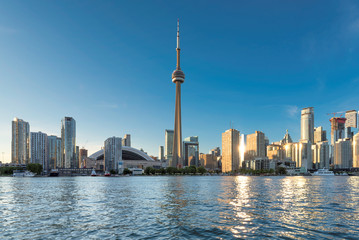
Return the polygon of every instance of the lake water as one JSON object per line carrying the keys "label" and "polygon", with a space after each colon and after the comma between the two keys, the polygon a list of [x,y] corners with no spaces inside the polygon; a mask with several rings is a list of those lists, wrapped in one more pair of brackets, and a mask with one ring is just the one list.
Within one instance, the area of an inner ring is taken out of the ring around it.
{"label": "lake water", "polygon": [[359,239],[359,177],[338,176],[334,177],[283,177],[211,176],[164,176],[152,177],[141,176],[112,178],[98,177],[19,178],[0,177],[0,239],[233,239],[237,238],[248,239],[279,238],[286,239]]}

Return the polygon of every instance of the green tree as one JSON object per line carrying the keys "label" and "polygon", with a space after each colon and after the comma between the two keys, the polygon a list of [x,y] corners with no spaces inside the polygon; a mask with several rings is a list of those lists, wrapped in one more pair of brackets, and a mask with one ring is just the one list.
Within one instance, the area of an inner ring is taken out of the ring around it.
{"label": "green tree", "polygon": [[39,175],[42,173],[43,169],[42,165],[38,163],[30,163],[28,164],[27,165],[27,170],[36,174]]}
{"label": "green tree", "polygon": [[131,174],[132,174],[132,171],[127,168],[125,168],[123,172],[124,175]]}
{"label": "green tree", "polygon": [[151,173],[152,167],[146,167],[144,171],[144,172],[146,175],[150,175]]}
{"label": "green tree", "polygon": [[192,174],[196,174],[197,172],[197,167],[192,165],[192,166],[189,167],[189,173]]}
{"label": "green tree", "polygon": [[177,171],[177,169],[173,167],[168,167],[167,166],[166,171],[169,175],[172,175],[176,173]]}
{"label": "green tree", "polygon": [[200,166],[199,168],[198,166],[197,172],[201,174],[202,175],[208,171],[202,166]]}
{"label": "green tree", "polygon": [[283,167],[279,167],[278,170],[278,174],[283,175],[287,174],[287,172],[286,168]]}

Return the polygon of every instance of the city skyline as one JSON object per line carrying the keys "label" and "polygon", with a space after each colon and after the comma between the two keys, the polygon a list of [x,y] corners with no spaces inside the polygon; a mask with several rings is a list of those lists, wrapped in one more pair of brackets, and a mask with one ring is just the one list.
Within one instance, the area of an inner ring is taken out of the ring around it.
{"label": "city skyline", "polygon": [[[56,4],[43,2],[36,10],[26,2],[15,4],[2,1],[0,11],[0,49],[6,58],[1,59],[0,81],[5,87],[0,99],[4,106],[0,123],[0,153],[4,152],[5,163],[11,160],[11,121],[15,116],[30,123],[30,131],[60,136],[60,121],[65,116],[70,116],[77,120],[76,144],[89,150],[90,154],[98,150],[109,136],[122,136],[127,133],[132,135],[134,147],[143,149],[151,155],[157,155],[159,146],[165,143],[164,129],[172,129],[174,112],[173,84],[168,80],[173,68],[174,23],[178,17],[163,12],[159,17],[150,17],[146,14],[135,19],[132,14],[136,6],[129,3],[125,4],[131,11],[120,16],[105,17],[105,10],[110,11],[110,6],[103,6],[97,11],[95,4],[86,7],[82,13],[76,12],[82,7],[79,2],[72,9],[65,3],[60,4],[67,12],[66,25],[77,13],[84,17],[82,21],[77,19],[73,27],[65,28],[54,8]],[[359,52],[354,41],[359,40],[359,25],[354,25],[359,18],[358,5],[350,1],[346,3],[329,3],[318,23],[313,20],[322,3],[312,4],[313,9],[305,14],[301,12],[306,6],[301,3],[284,3],[277,10],[277,15],[264,12],[266,3],[262,1],[259,9],[248,2],[235,6],[254,14],[253,18],[247,14],[239,16],[228,7],[221,6],[222,14],[215,12],[215,4],[210,3],[205,11],[197,16],[188,8],[176,13],[181,19],[183,42],[183,63],[188,81],[183,88],[182,115],[183,137],[199,136],[201,143],[200,151],[206,153],[211,149],[221,145],[221,133],[229,128],[230,120],[241,133],[248,134],[258,131],[265,133],[270,142],[279,141],[288,129],[295,142],[300,138],[300,109],[310,106],[314,107],[315,115],[314,127],[323,126],[329,138],[331,116],[326,113],[359,109],[354,103],[359,99],[354,93],[359,90],[357,66]],[[301,24],[293,25],[294,20],[283,23],[272,33],[265,28],[273,28],[280,19],[288,16],[289,12],[300,18],[309,17]],[[99,14],[100,27],[93,22],[89,29],[82,28],[93,12]],[[288,44],[292,38],[285,35],[294,26],[298,40]],[[319,34],[325,20],[327,33]],[[156,7],[145,3],[139,10]],[[31,11],[43,11],[39,16],[34,16]],[[263,18],[271,21],[263,27]],[[175,9],[174,4],[168,4],[167,9]],[[258,40],[262,33],[266,34],[263,40]],[[93,29],[98,36],[91,38]],[[195,3],[194,8],[200,8],[200,3]],[[312,19],[313,27],[306,26]],[[301,55],[296,51],[296,47],[300,47]],[[218,19],[228,13],[224,20]],[[22,17],[15,19],[19,12]],[[336,18],[328,18],[332,13]],[[31,21],[26,20],[31,14]],[[213,15],[206,18],[204,14]],[[341,88],[348,91],[337,91]]]}

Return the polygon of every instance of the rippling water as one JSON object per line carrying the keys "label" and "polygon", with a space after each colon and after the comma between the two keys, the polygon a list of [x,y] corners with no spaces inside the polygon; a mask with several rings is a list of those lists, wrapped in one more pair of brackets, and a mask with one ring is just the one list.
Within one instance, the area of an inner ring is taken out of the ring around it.
{"label": "rippling water", "polygon": [[191,176],[169,177],[140,177],[106,178],[102,177],[16,178],[0,177],[0,239],[7,239],[145,239],[221,239],[244,238],[324,239],[344,238],[349,239],[359,239],[359,177],[248,177],[244,176],[234,177],[209,177]]}

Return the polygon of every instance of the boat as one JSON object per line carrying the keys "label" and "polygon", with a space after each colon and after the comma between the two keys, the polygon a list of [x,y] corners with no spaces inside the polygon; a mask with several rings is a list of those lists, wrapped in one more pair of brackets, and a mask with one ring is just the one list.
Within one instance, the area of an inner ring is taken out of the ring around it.
{"label": "boat", "polygon": [[319,170],[315,172],[311,175],[316,176],[334,176],[334,175],[333,171],[329,171],[329,170],[324,168],[322,169],[317,169]]}
{"label": "boat", "polygon": [[29,171],[14,170],[13,173],[13,177],[34,177],[36,174]]}
{"label": "boat", "polygon": [[59,176],[59,172],[58,169],[51,169],[49,176],[51,177],[55,177]]}
{"label": "boat", "polygon": [[107,176],[111,176],[110,172],[106,171],[105,172],[104,176],[109,177]]}
{"label": "boat", "polygon": [[91,176],[97,176],[97,174],[94,168],[91,173]]}

